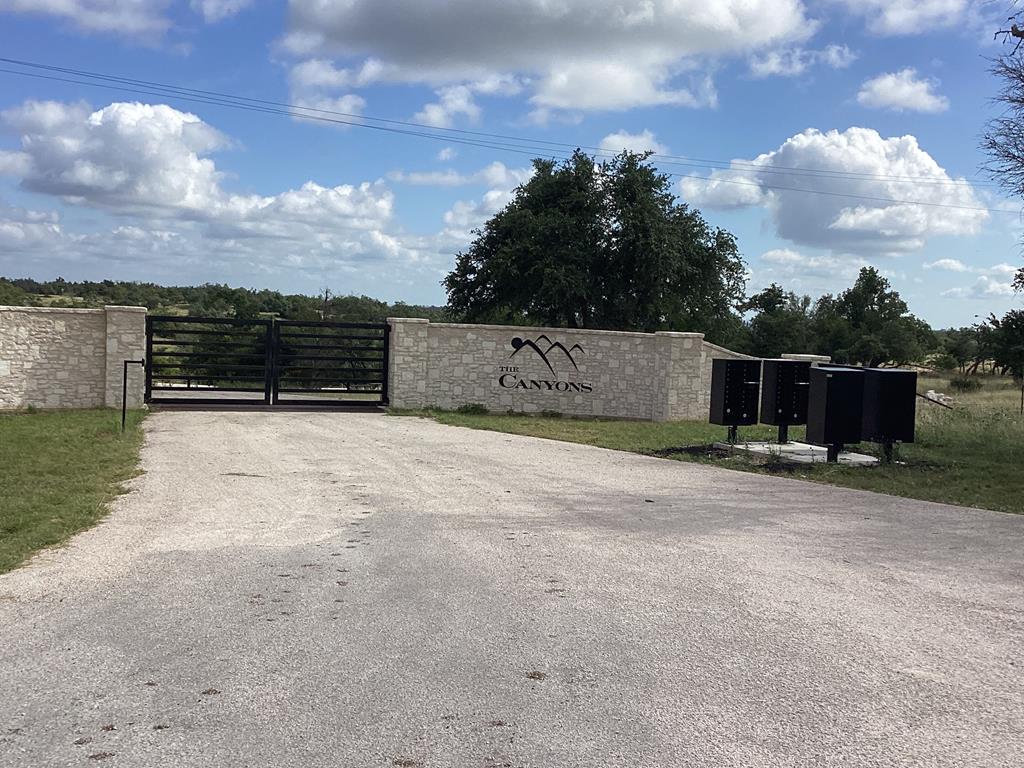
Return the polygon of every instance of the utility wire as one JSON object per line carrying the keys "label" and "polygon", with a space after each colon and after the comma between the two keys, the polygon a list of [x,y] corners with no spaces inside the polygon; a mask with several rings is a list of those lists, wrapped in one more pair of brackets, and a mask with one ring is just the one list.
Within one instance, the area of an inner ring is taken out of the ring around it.
{"label": "utility wire", "polygon": [[[420,131],[362,122],[365,118],[356,115],[357,121],[298,112],[302,107],[287,105],[283,108],[256,105],[243,97],[210,95],[206,96],[196,89],[180,89],[175,86],[154,85],[143,88],[136,88],[120,85],[0,68],[1,73],[87,86],[151,96],[156,96],[247,111],[370,129],[384,132],[430,139],[531,156],[544,155],[565,159],[569,156],[566,150],[553,152],[548,148],[532,147],[528,145],[454,137],[434,132]],[[668,172],[665,175],[710,183],[725,183],[781,191],[787,191],[905,205],[911,205],[1001,213],[1014,213],[1003,209],[924,201],[905,200],[894,198],[777,185],[680,173]],[[115,82],[129,82],[125,79],[107,78]],[[758,166],[758,173],[767,170]],[[464,132],[484,136],[478,132]],[[198,95],[187,95],[186,90]],[[561,144],[566,148],[575,145]],[[0,56],[0,61],[8,61]]]}
{"label": "utility wire", "polygon": [[[299,115],[309,112],[346,118],[362,125],[369,123],[382,123],[427,130],[438,135],[454,134],[477,137],[491,141],[498,139],[534,147],[539,144],[572,150],[577,148],[589,150],[611,157],[615,152],[599,147],[455,128],[445,128],[417,122],[377,117],[328,109],[174,85],[16,59],[0,57],[0,62],[98,80],[159,89],[180,98],[197,96],[235,102],[287,109]],[[755,171],[759,173],[778,173],[786,175],[820,176],[824,178],[842,178],[964,186],[969,185],[993,185],[995,182],[948,179],[937,179],[929,177],[785,166],[766,166],[746,161],[707,159],[653,152],[652,157],[662,162],[658,164],[708,168],[733,172]],[[15,70],[1,70],[10,74],[32,75]]]}

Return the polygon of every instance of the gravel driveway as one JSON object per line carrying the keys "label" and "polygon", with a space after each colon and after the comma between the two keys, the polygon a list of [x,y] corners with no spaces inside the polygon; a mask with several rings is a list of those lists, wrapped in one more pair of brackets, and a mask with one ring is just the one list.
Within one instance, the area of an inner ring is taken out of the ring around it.
{"label": "gravel driveway", "polygon": [[912,501],[518,436],[458,429],[423,420],[359,413],[156,413],[148,420],[144,470],[104,523],[0,579],[0,766],[402,767],[839,766],[1017,767],[1024,756],[1024,517]]}

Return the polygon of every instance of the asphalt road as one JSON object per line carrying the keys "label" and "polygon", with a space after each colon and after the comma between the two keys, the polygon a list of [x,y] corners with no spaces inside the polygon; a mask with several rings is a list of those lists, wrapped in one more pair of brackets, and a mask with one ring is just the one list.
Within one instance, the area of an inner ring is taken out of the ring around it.
{"label": "asphalt road", "polygon": [[345,413],[157,413],[148,420],[144,470],[104,523],[0,580],[0,766],[392,767],[781,766],[1017,767],[1024,756],[1024,517],[917,502],[523,437],[450,428],[419,419]]}

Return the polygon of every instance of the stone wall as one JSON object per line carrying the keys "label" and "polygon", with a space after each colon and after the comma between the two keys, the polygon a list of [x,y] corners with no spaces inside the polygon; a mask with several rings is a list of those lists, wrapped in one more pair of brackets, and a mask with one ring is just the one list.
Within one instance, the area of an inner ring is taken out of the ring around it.
{"label": "stone wall", "polygon": [[545,410],[580,416],[600,416],[661,421],[706,418],[709,408],[711,364],[713,357],[746,357],[704,341],[703,334],[670,332],[640,333],[568,329],[437,323],[419,319],[391,318],[389,373],[390,405],[399,408],[437,407],[448,409],[478,403],[491,411],[536,413]]}
{"label": "stone wall", "polygon": [[[145,351],[145,308],[109,306],[101,309],[61,309],[26,307],[0,307],[0,409],[13,409],[31,406],[53,408],[119,407],[121,403],[122,359],[141,359]],[[129,366],[129,406],[136,407],[143,403],[144,376],[140,366]]]}

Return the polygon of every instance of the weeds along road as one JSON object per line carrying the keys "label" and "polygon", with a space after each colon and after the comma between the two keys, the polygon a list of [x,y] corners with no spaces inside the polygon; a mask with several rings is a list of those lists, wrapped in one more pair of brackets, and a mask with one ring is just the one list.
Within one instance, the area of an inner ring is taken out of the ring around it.
{"label": "weeds along road", "polygon": [[1024,517],[926,503],[524,437],[454,428],[419,419],[348,413],[191,413],[156,413],[148,419],[143,474],[101,525],[0,579],[0,766],[40,766],[458,766],[894,766],[1017,766],[1024,751]]}

